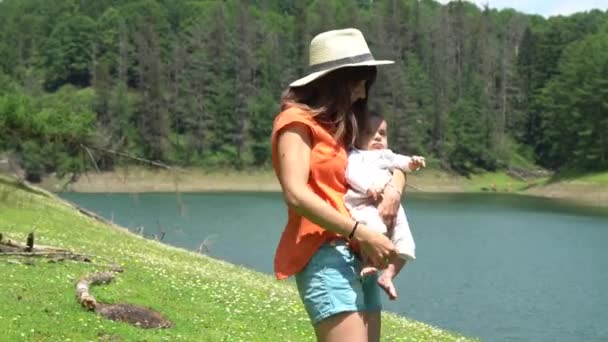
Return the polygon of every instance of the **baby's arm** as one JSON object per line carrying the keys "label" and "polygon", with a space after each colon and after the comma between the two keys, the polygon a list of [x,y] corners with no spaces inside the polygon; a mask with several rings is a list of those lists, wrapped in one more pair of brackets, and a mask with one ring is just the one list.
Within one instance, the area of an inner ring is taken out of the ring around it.
{"label": "baby's arm", "polygon": [[395,153],[387,149],[387,155],[389,162],[389,169],[393,170],[395,169],[399,169],[407,173],[414,171],[426,166],[424,157],[416,156],[411,157]]}

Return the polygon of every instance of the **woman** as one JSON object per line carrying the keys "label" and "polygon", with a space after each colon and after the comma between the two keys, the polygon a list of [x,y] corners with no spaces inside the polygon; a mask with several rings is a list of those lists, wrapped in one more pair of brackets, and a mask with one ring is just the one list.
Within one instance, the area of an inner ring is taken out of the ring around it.
{"label": "woman", "polygon": [[[280,114],[275,118],[272,136],[273,167],[280,182],[288,209],[288,221],[276,251],[275,260],[275,274],[279,280],[295,275],[300,295],[308,313],[319,341],[380,341],[380,293],[374,277],[360,278],[361,263],[353,251],[364,253],[375,267],[385,268],[389,259],[397,251],[388,238],[351,219],[344,205],[343,197],[347,189],[345,177],[347,149],[358,136],[357,118],[365,115],[368,91],[376,77],[376,66],[394,62],[374,60],[361,32],[355,29],[345,29],[326,32],[315,37],[310,44],[310,74],[292,83],[283,95]],[[391,227],[397,212],[401,194],[398,189],[403,189],[405,182],[404,175],[397,171],[391,184],[385,188],[379,209]]]}

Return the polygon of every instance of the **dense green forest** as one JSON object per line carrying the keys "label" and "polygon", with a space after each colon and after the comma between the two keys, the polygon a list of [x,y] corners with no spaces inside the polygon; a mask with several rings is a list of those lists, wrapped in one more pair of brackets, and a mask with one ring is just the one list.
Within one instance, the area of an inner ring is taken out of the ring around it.
{"label": "dense green forest", "polygon": [[63,174],[96,168],[110,169],[120,163],[132,163],[112,151],[177,165],[211,167],[266,167],[270,159],[269,136],[282,92],[289,83],[307,73],[308,44],[313,36],[326,30],[354,26],[363,31],[376,58],[396,60],[396,65],[382,67],[371,95],[372,105],[388,117],[392,149],[403,153],[426,155],[436,166],[465,174],[479,171],[538,165],[549,169],[608,170],[608,12],[596,11],[547,19],[510,10],[499,11],[456,1],[443,6],[433,0],[237,0],[215,1],[193,0],[4,0],[0,2],[0,154],[16,157],[32,181],[48,171]]}

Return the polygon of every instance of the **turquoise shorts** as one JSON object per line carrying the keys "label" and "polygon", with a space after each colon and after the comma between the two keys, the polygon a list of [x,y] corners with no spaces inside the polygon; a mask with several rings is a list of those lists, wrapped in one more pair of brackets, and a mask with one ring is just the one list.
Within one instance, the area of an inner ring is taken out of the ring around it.
{"label": "turquoise shorts", "polygon": [[313,256],[305,268],[295,276],[300,296],[313,326],[326,318],[339,313],[361,311],[378,311],[382,309],[381,302],[380,289],[377,283],[377,276],[369,276],[362,278],[360,274],[361,270],[361,261],[347,245],[344,240],[337,240],[323,244]]}

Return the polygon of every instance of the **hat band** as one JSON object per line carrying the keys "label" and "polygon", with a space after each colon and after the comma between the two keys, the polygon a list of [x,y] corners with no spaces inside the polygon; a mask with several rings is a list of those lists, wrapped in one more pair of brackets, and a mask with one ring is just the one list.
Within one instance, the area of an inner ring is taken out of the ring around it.
{"label": "hat band", "polygon": [[366,53],[359,55],[353,56],[316,64],[310,66],[310,71],[312,73],[330,69],[343,65],[359,63],[369,61],[373,61],[375,60],[371,53]]}

